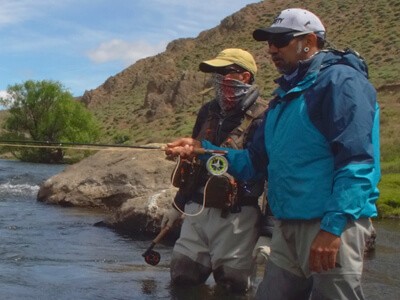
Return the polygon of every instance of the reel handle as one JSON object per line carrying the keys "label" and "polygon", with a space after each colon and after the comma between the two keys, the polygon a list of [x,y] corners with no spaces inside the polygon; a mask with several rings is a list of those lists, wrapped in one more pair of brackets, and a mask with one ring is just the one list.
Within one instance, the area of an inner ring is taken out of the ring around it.
{"label": "reel handle", "polygon": [[147,253],[151,251],[157,243],[159,243],[161,239],[165,236],[170,229],[170,226],[166,225],[154,239],[151,244],[147,249],[142,255],[144,257],[145,257]]}
{"label": "reel handle", "polygon": [[169,225],[166,225],[165,227],[161,229],[160,233],[156,236],[152,242],[153,246],[153,248],[155,244],[159,243],[162,239],[167,233],[171,228]]}

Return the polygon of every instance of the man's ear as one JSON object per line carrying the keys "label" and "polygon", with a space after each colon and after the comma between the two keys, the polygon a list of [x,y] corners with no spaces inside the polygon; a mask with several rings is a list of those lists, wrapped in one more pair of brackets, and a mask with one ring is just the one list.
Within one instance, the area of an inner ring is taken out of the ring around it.
{"label": "man's ear", "polygon": [[242,73],[243,78],[243,82],[249,84],[251,79],[251,73],[247,71],[246,71]]}
{"label": "man's ear", "polygon": [[317,37],[315,33],[311,33],[306,35],[304,40],[305,42],[304,48],[305,47],[307,47],[311,49],[316,49],[318,48]]}

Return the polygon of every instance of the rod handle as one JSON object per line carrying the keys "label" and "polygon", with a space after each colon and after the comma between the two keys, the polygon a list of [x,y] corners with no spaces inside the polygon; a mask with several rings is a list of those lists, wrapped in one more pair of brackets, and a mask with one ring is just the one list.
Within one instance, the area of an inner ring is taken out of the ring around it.
{"label": "rod handle", "polygon": [[164,237],[167,234],[171,227],[167,225],[165,227],[161,229],[160,233],[155,237],[152,243],[155,244],[159,243]]}
{"label": "rod handle", "polygon": [[193,152],[198,155],[209,154],[218,154],[223,155],[227,154],[227,151],[223,150],[215,150],[200,148],[195,148],[194,147]]}

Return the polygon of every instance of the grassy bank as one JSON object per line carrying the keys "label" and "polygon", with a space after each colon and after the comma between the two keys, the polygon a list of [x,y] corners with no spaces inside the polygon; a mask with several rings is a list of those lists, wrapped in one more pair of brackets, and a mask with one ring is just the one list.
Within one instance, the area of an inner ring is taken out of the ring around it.
{"label": "grassy bank", "polygon": [[395,217],[400,218],[400,134],[400,85],[392,85],[378,89],[378,98],[381,109],[381,162],[382,178],[379,187],[381,193],[377,204],[378,204],[379,217],[385,218],[390,217]]}
{"label": "grassy bank", "polygon": [[379,217],[384,218],[391,217],[395,217],[400,218],[400,173],[394,173],[390,174],[384,174],[380,183],[379,186],[381,193],[378,204]]}

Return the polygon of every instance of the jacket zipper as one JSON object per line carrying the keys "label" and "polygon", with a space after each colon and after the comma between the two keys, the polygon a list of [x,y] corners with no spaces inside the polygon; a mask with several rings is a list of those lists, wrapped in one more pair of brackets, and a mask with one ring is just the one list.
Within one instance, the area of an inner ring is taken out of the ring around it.
{"label": "jacket zipper", "polygon": [[220,137],[221,133],[222,125],[225,119],[226,118],[220,118],[218,122],[218,125],[216,133],[216,139],[217,145],[220,145],[221,144]]}

